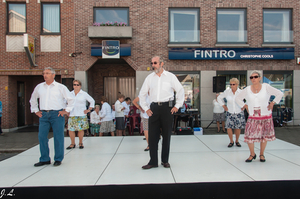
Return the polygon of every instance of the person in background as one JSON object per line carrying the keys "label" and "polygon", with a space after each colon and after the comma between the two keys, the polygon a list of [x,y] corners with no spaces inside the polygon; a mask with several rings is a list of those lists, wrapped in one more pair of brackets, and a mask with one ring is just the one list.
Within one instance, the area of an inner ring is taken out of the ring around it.
{"label": "person in background", "polygon": [[[230,89],[225,90],[224,92],[217,97],[217,100],[227,113],[226,114],[226,123],[225,128],[227,128],[227,132],[230,140],[228,147],[232,147],[234,145],[233,136],[233,130],[234,128],[234,132],[236,140],[236,146],[241,147],[241,145],[239,142],[239,137],[241,132],[242,131],[240,130],[245,128],[245,121],[244,112],[241,108],[235,101],[236,96],[242,91],[238,88],[239,82],[240,81],[236,78],[232,78],[231,80],[230,78]],[[225,97],[227,101],[227,107],[225,104],[223,100]]]}
{"label": "person in background", "polygon": [[[123,107],[125,107],[124,112],[125,119],[124,117],[125,123],[125,127],[126,127],[128,122],[128,118],[130,110],[131,99],[128,97],[127,96],[123,102],[122,103]],[[123,137],[124,136],[126,135],[125,130],[125,128],[122,133]]]}
{"label": "person in background", "polygon": [[222,125],[222,129],[225,134],[225,117],[224,108],[218,103],[217,98],[219,95],[219,93],[216,94],[216,99],[213,100],[213,120],[216,121],[218,130],[218,134],[220,131],[220,122]]}
{"label": "person in background", "polygon": [[[55,156],[54,157],[55,163],[52,165],[57,166],[61,165],[61,163],[64,157],[64,128],[65,120],[64,115],[68,115],[72,110],[75,103],[75,99],[66,86],[55,81],[55,71],[52,67],[48,67],[43,70],[43,75],[45,82],[38,84],[35,88],[31,96],[30,102],[31,108],[31,112],[36,114],[39,118],[39,133],[38,135],[41,155],[38,163],[34,164],[35,167],[51,164],[51,160],[49,154],[48,136],[50,128],[52,127],[53,131]],[[65,107],[67,102],[67,107]]]}
{"label": "person in background", "polygon": [[98,135],[99,136],[101,122],[100,117],[100,104],[96,104],[95,107],[94,111],[90,113],[90,119],[91,133],[94,137],[94,135],[96,136]]}
{"label": "person in background", "polygon": [[2,103],[0,100],[0,136],[3,135],[4,135],[4,134],[1,127],[2,111]]}
{"label": "person in background", "polygon": [[100,129],[100,136],[103,136],[103,133],[110,132],[111,136],[114,136],[115,127],[114,126],[112,112],[110,105],[107,102],[107,98],[104,96],[101,97],[101,101],[102,107],[100,113],[101,124]]}
{"label": "person in background", "polygon": [[[75,131],[78,131],[79,144],[79,148],[82,149],[84,148],[83,143],[84,130],[87,130],[89,127],[87,116],[87,113],[92,111],[91,110],[95,107],[95,100],[86,92],[81,89],[81,81],[77,80],[73,80],[73,86],[74,90],[70,93],[75,97],[75,104],[73,109],[70,113],[68,121],[68,125],[69,135],[71,140],[71,144],[66,149],[68,150],[74,148],[75,148]],[[88,101],[90,105],[88,109],[86,107],[86,102]]]}
{"label": "person in background", "polygon": [[[141,122],[143,126],[143,130],[146,140],[148,144],[147,148],[143,150],[145,151],[149,151],[149,146],[148,135],[149,117],[145,111],[144,111],[140,105],[138,105],[139,99],[139,97],[137,97],[133,100],[133,104],[142,112],[140,114],[141,118]],[[146,100],[149,105],[150,105],[149,98],[147,95]]]}
{"label": "person in background", "polygon": [[115,103],[115,109],[116,125],[116,136],[122,136],[123,129],[124,130],[125,130],[125,126],[124,113],[125,107],[123,107],[122,103],[124,100],[125,96],[122,94],[118,94],[118,99]]}
{"label": "person in background", "polygon": [[[254,142],[260,142],[260,161],[265,162],[266,160],[264,154],[265,149],[267,144],[267,141],[271,141],[275,140],[275,133],[273,121],[272,116],[272,112],[274,104],[280,102],[283,94],[280,90],[273,87],[266,83],[260,84],[262,77],[259,71],[253,71],[250,76],[251,85],[247,87],[242,91],[238,94],[235,100],[239,106],[244,108],[248,111],[249,115],[245,129],[244,140],[248,145],[250,152],[250,157],[244,161],[247,162],[252,162],[253,159],[256,159],[256,155],[254,149]],[[275,96],[273,101],[269,103],[270,96]],[[243,103],[245,98],[247,104]]]}

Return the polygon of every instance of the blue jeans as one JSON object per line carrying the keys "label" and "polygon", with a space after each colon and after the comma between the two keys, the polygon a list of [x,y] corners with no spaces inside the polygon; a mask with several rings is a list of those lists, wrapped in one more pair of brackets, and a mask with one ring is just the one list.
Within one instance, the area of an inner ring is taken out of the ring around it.
{"label": "blue jeans", "polygon": [[40,162],[43,162],[50,161],[49,151],[48,138],[50,128],[51,126],[53,130],[54,144],[55,153],[54,160],[57,161],[62,161],[64,157],[64,128],[65,118],[62,116],[58,116],[60,110],[56,110],[52,111],[48,111],[50,112],[42,111],[42,116],[39,120],[39,132],[38,137],[40,145],[40,154],[41,152]]}

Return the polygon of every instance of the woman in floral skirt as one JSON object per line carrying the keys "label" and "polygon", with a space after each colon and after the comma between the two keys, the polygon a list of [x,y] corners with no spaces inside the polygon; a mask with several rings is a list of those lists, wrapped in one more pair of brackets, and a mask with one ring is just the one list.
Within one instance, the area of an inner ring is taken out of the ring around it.
{"label": "woman in floral skirt", "polygon": [[[265,162],[266,160],[264,154],[265,149],[267,144],[267,141],[271,141],[275,140],[275,134],[273,122],[272,117],[272,110],[275,103],[279,103],[283,95],[281,91],[265,83],[261,84],[260,82],[262,78],[260,72],[256,71],[251,73],[250,78],[252,85],[248,86],[241,92],[240,92],[236,98],[236,102],[242,107],[247,109],[249,115],[246,126],[244,138],[246,143],[247,143],[250,151],[250,157],[245,162],[252,162],[253,159],[256,159],[256,155],[254,149],[254,142],[260,142],[260,161]],[[271,95],[275,96],[275,99],[269,103],[270,97]],[[242,101],[246,98],[246,104]]]}

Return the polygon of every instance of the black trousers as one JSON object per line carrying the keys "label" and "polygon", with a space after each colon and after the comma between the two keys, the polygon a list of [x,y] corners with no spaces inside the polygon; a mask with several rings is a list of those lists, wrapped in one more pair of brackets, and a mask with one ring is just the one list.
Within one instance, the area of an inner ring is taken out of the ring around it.
{"label": "black trousers", "polygon": [[172,127],[173,116],[170,111],[171,111],[172,107],[169,107],[169,102],[167,102],[160,105],[156,104],[158,103],[153,103],[150,105],[150,109],[153,113],[153,114],[149,119],[149,138],[150,156],[150,160],[148,164],[151,165],[158,165],[158,144],[160,136],[161,131],[162,133],[162,146],[161,161],[164,163],[168,163],[169,159],[170,144]]}

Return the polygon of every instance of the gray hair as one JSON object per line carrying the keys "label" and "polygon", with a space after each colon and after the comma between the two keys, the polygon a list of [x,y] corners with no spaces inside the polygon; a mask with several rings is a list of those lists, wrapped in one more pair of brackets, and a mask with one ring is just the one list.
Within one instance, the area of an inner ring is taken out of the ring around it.
{"label": "gray hair", "polygon": [[43,70],[45,71],[46,70],[50,70],[52,74],[55,74],[55,70],[51,67],[47,67]]}
{"label": "gray hair", "polygon": [[256,71],[251,72],[250,76],[254,74],[258,74],[259,77],[261,77],[261,73],[260,72],[255,70]]}
{"label": "gray hair", "polygon": [[160,62],[160,63],[164,62],[163,57],[161,56],[156,55],[152,58],[158,57]]}

